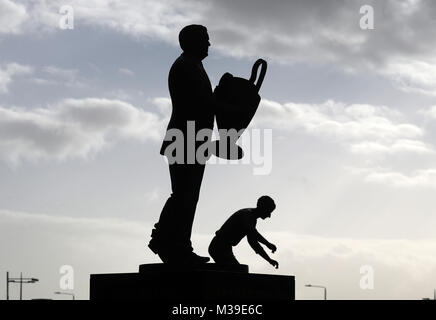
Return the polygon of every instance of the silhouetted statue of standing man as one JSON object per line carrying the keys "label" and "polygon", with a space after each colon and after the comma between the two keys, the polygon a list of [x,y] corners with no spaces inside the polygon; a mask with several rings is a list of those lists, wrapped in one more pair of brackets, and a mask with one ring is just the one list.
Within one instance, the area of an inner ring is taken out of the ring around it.
{"label": "silhouetted statue of standing man", "polygon": [[217,264],[231,265],[239,263],[233,254],[232,247],[236,246],[246,235],[248,242],[254,251],[276,268],[278,268],[278,262],[270,258],[260,244],[264,244],[274,253],[277,249],[275,245],[267,241],[256,229],[256,223],[258,218],[265,219],[270,217],[276,206],[272,198],[268,196],[263,196],[258,199],[256,208],[248,208],[239,210],[232,215],[216,233],[209,246],[209,254]]}
{"label": "silhouetted statue of standing man", "polygon": [[[152,238],[148,246],[156,254],[166,263],[176,263],[194,265],[205,263],[209,261],[209,257],[202,257],[194,253],[190,240],[191,236],[193,223],[205,166],[205,162],[187,161],[188,146],[195,138],[188,135],[188,121],[195,124],[195,132],[204,129],[209,129],[211,135],[214,123],[213,100],[213,93],[210,81],[207,74],[202,65],[202,60],[207,57],[210,44],[206,27],[199,25],[190,25],[183,28],[179,34],[179,42],[183,52],[175,61],[170,69],[168,82],[172,105],[172,114],[167,129],[167,134],[161,148],[160,153],[168,158],[172,192],[165,204],[155,228],[152,232]],[[170,158],[174,159],[174,154],[166,148],[174,142],[168,137],[169,129],[179,129],[184,135],[184,150],[174,150],[178,152],[184,152],[182,163],[171,163]],[[199,143],[193,141],[195,148],[199,147]]]}

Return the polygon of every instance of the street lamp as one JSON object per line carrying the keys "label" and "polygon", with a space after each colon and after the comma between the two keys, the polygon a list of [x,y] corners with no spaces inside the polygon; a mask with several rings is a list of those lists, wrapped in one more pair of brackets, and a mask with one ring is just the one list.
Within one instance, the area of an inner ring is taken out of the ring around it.
{"label": "street lamp", "polygon": [[325,286],[315,285],[310,284],[306,284],[305,287],[309,287],[320,288],[324,289],[324,300],[327,300],[327,288]]}
{"label": "street lamp", "polygon": [[[432,299],[436,301],[436,289],[434,289],[434,299]],[[422,300],[433,300],[430,298],[422,298]]]}
{"label": "street lamp", "polygon": [[20,299],[18,300],[22,300],[22,287],[23,283],[35,283],[39,281],[39,279],[33,278],[24,278],[22,277],[22,273],[20,273],[20,278],[9,278],[9,272],[6,273],[7,279],[6,278],[7,288],[6,299],[9,300],[9,283],[19,283],[20,285]]}
{"label": "street lamp", "polygon": [[63,295],[68,295],[72,296],[72,300],[75,300],[75,295],[72,293],[64,292],[56,291],[58,292],[54,292],[54,294]]}

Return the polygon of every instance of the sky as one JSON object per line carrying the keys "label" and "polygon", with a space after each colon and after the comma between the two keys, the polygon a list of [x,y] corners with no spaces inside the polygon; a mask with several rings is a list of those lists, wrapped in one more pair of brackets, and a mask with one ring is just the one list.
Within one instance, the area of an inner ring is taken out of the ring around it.
{"label": "sky", "polygon": [[[234,251],[239,261],[249,265],[252,272],[296,276],[296,299],[322,299],[322,292],[305,284],[326,285],[330,299],[418,299],[431,296],[436,285],[436,217],[433,208],[436,185],[436,36],[436,2],[428,0],[328,0],[263,1],[255,0],[193,0],[67,1],[74,20],[65,20],[64,2],[46,0],[20,1],[0,0],[0,299],[5,299],[5,273],[39,278],[39,283],[24,285],[23,298],[71,298],[52,294],[62,289],[62,266],[71,266],[74,271],[73,287],[64,289],[80,299],[89,299],[89,274],[136,272],[139,264],[160,262],[146,247],[153,227],[170,192],[169,170],[158,150],[172,109],[167,86],[168,69],[181,52],[177,38],[181,27],[193,23],[207,26],[211,44],[208,57],[202,61],[214,88],[225,71],[248,79],[253,62],[260,57],[268,61],[268,70],[260,92],[262,102],[243,139],[259,134],[262,147],[255,158],[255,147],[248,148],[250,159],[242,163],[220,163],[212,158],[205,172],[194,224],[193,245],[197,253],[205,255],[214,233],[231,214],[240,208],[253,207],[260,195],[270,195],[278,205],[271,218],[258,223],[258,230],[279,249],[271,256],[281,264],[277,271],[253,252],[244,240]],[[10,298],[18,298],[18,286],[11,283]],[[367,18],[373,12],[373,26]]]}

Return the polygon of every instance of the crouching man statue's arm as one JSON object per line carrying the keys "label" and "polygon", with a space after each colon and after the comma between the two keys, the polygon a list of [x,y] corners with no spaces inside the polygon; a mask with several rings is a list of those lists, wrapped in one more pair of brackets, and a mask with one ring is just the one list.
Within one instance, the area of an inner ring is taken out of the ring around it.
{"label": "crouching man statue's arm", "polygon": [[[268,255],[259,243],[259,239],[257,235],[261,235],[256,231],[253,232],[247,235],[247,239],[249,244],[256,253],[257,254],[258,254],[273,266],[277,269],[279,265],[278,262],[270,258]],[[264,239],[263,236],[262,239]]]}
{"label": "crouching man statue's arm", "polygon": [[267,240],[256,230],[255,231],[256,234],[254,235],[257,239],[258,242],[265,245],[268,249],[270,249],[273,254],[277,249],[277,247],[273,244],[271,243]]}

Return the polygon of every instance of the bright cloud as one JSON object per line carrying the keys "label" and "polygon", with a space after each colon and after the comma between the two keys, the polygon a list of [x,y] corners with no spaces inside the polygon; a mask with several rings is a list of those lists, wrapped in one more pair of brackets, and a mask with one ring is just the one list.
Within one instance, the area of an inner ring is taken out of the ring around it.
{"label": "bright cloud", "polygon": [[308,134],[320,137],[332,139],[339,143],[345,143],[353,153],[366,154],[384,153],[388,154],[409,152],[422,154],[433,153],[432,147],[421,140],[424,135],[423,129],[414,124],[403,122],[401,114],[385,106],[376,106],[360,104],[348,105],[330,100],[320,104],[306,104],[290,103],[280,104],[276,102],[264,99],[259,109],[259,113],[256,117],[256,123],[263,126],[288,131],[292,131],[301,128]]}
{"label": "bright cloud", "polygon": [[419,113],[424,115],[427,116],[428,116],[432,119],[436,119],[436,105],[434,106],[432,106],[426,109],[419,110]]}
{"label": "bright cloud", "polygon": [[390,144],[384,144],[379,142],[363,141],[365,142],[355,144],[351,146],[351,150],[353,153],[360,154],[368,155],[375,154],[389,154],[404,153],[427,154],[433,154],[434,152],[433,147],[421,141],[404,139],[400,139]]}
{"label": "bright cloud", "polygon": [[141,141],[150,140],[157,140],[163,127],[160,117],[155,114],[144,110],[122,101],[97,98],[87,98],[83,99],[64,99],[57,104],[42,108],[34,109],[12,108],[0,107],[0,155],[4,160],[15,163],[21,160],[34,160],[42,158],[50,158],[63,159],[73,157],[86,157],[93,152],[97,152],[120,139],[135,139]]}
{"label": "bright cloud", "polygon": [[12,83],[14,77],[18,75],[29,74],[33,72],[33,68],[29,66],[23,65],[16,63],[10,63],[4,66],[0,66],[0,94],[4,93],[3,94],[8,92],[10,84]]}
{"label": "bright cloud", "polygon": [[366,174],[365,181],[373,183],[383,184],[395,187],[402,188],[408,188],[425,187],[436,188],[436,169],[432,169],[421,170],[417,170],[408,175],[403,173],[394,171],[386,170],[367,170]]}
{"label": "bright cloud", "polygon": [[0,33],[18,33],[22,25],[28,17],[27,13],[26,8],[23,4],[18,4],[9,0],[0,0]]}
{"label": "bright cloud", "polygon": [[431,60],[426,61],[412,60],[405,61],[397,62],[393,61],[388,63],[382,72],[392,78],[397,87],[406,92],[417,92],[432,95],[436,95],[436,62]]}

